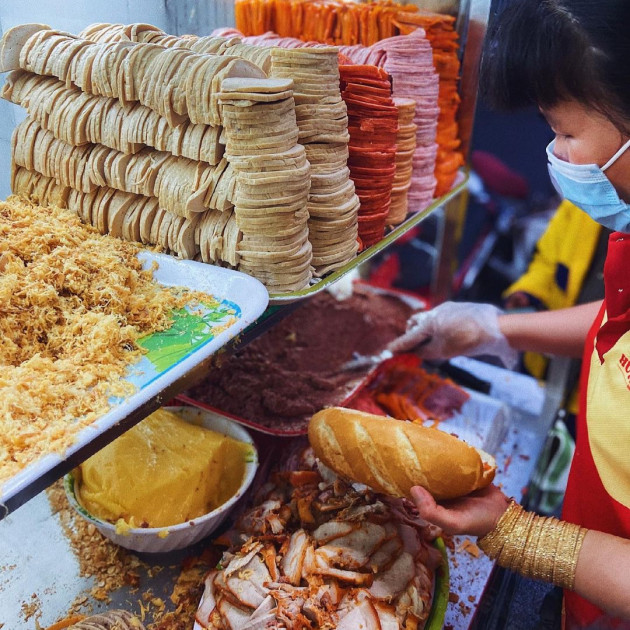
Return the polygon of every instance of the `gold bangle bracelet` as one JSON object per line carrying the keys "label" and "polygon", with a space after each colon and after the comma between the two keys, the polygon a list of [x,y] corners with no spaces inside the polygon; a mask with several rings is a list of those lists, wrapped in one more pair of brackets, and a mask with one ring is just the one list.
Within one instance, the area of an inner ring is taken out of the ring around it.
{"label": "gold bangle bracelet", "polygon": [[494,559],[500,552],[505,540],[503,532],[511,530],[512,524],[520,515],[524,509],[512,499],[507,509],[500,518],[495,528],[483,537],[478,540],[478,545],[490,558]]}
{"label": "gold bangle bracelet", "polygon": [[534,515],[533,513],[523,511],[521,516],[517,519],[513,526],[512,533],[507,539],[498,560],[501,565],[512,570],[516,570],[523,565],[525,559],[524,554],[526,547],[525,542],[529,537]]}
{"label": "gold bangle bracelet", "polygon": [[533,573],[533,568],[535,565],[535,552],[538,546],[539,541],[542,528],[540,527],[531,527],[528,537],[525,543],[524,558],[521,570],[522,574],[527,577],[531,577]]}
{"label": "gold bangle bracelet", "polygon": [[568,589],[573,589],[578,556],[587,530],[575,524],[526,511],[513,500],[498,522],[496,528],[477,541],[479,546],[491,559],[496,559],[500,566],[516,571],[527,577],[549,582]]}

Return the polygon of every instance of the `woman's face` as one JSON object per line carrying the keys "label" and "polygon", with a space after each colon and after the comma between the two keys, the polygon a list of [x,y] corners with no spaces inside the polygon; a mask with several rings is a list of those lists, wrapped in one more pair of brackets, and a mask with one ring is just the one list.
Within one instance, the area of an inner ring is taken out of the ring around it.
{"label": "woman's face", "polygon": [[[601,167],[606,164],[628,139],[611,121],[598,111],[573,101],[567,101],[550,108],[541,110],[555,134],[554,154],[559,158],[574,164],[596,164]],[[624,201],[630,202],[630,149],[625,152],[604,172]]]}

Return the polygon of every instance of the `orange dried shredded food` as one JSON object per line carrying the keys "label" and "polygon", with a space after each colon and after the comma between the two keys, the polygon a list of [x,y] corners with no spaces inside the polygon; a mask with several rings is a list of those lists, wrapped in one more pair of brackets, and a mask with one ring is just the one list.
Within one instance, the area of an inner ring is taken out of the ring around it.
{"label": "orange dried shredded food", "polygon": [[0,202],[0,484],[45,453],[62,451],[71,444],[80,430],[109,410],[109,397],[129,395],[131,386],[121,379],[129,366],[143,355],[136,342],[141,336],[170,327],[172,309],[189,302],[190,298],[162,287],[153,280],[151,271],[143,271],[137,258],[138,246],[102,235],[66,210],[40,207],[17,197]]}

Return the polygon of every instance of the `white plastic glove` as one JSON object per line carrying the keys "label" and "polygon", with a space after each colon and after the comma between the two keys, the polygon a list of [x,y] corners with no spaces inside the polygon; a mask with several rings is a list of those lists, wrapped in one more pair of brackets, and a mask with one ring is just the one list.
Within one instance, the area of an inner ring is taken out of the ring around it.
{"label": "white plastic glove", "polygon": [[445,359],[460,355],[471,356],[484,355],[492,355],[500,358],[504,365],[511,369],[517,364],[518,352],[511,347],[499,327],[498,316],[503,312],[493,305],[487,304],[445,302],[431,310],[415,314],[409,318],[406,333],[389,344],[388,349],[395,353],[410,351],[420,345],[418,354],[428,359]]}

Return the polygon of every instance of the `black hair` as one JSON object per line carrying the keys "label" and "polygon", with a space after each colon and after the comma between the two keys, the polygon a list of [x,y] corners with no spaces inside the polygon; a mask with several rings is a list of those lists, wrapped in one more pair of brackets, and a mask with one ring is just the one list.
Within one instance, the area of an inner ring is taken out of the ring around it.
{"label": "black hair", "polygon": [[532,105],[548,108],[566,100],[575,100],[600,111],[618,126],[626,129],[630,128],[630,0],[513,0],[494,20],[490,27],[483,52],[480,85],[481,94],[492,107],[503,110],[513,110]]}

